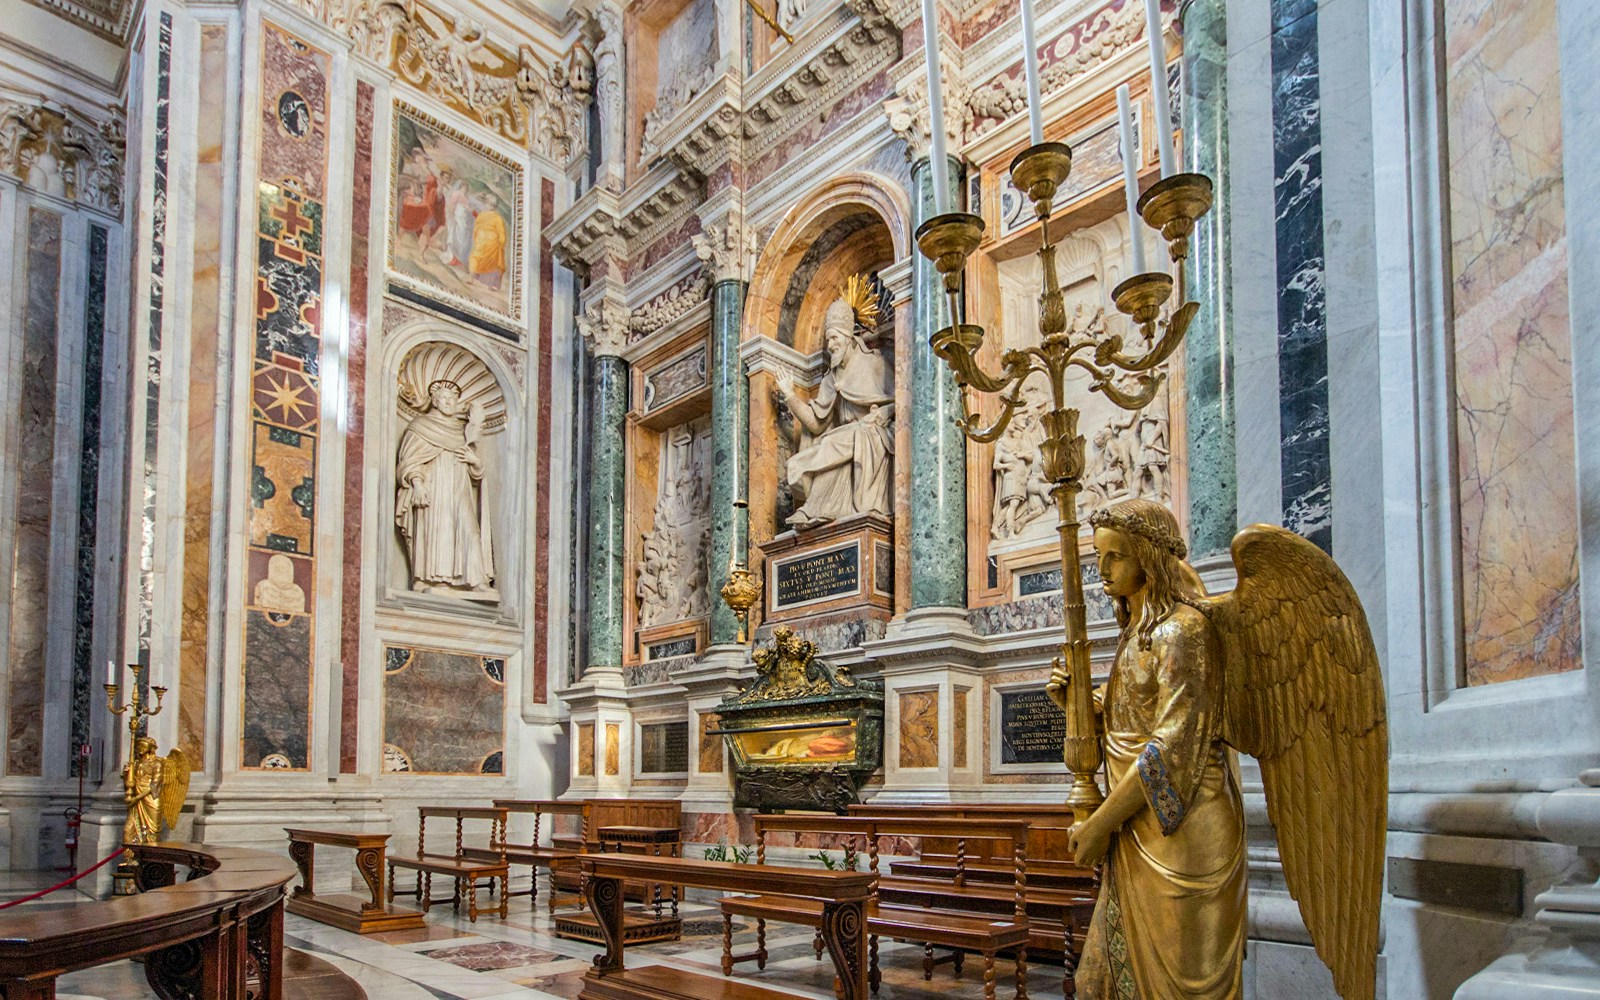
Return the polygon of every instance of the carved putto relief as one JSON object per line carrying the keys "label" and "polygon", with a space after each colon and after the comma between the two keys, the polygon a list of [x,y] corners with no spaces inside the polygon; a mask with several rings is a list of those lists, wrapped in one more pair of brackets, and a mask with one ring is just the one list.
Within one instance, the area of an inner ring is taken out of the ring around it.
{"label": "carved putto relief", "polygon": [[408,558],[412,591],[451,596],[485,603],[498,603],[491,533],[493,488],[483,449],[484,436],[505,425],[506,409],[501,387],[480,359],[460,346],[432,341],[413,350],[403,362],[399,379],[398,409],[408,421],[400,437],[396,466],[395,521]]}
{"label": "carved putto relief", "polygon": [[710,594],[706,563],[711,527],[709,507],[711,437],[708,417],[670,429],[665,436],[653,527],[642,536],[636,588],[641,629],[702,617],[710,611]]}
{"label": "carved putto relief", "polygon": [[863,513],[891,517],[890,497],[894,443],[894,377],[892,357],[869,347],[863,331],[875,330],[880,306],[869,279],[856,275],[847,282],[843,297],[829,305],[824,316],[823,340],[827,353],[826,367],[813,397],[799,395],[791,378],[779,378],[774,389],[777,402],[795,419],[799,439],[785,465],[785,476],[795,507],[787,523],[798,530]]}

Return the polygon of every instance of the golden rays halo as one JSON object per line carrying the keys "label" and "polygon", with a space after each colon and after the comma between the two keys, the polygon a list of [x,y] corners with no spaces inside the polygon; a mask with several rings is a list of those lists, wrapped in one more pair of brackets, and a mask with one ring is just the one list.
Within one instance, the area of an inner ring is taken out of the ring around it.
{"label": "golden rays halo", "polygon": [[856,324],[870,334],[876,332],[880,315],[880,308],[877,294],[868,275],[860,273],[848,276],[845,282],[841,299],[853,310]]}
{"label": "golden rays halo", "polygon": [[454,382],[459,388],[463,404],[480,403],[484,409],[484,429],[493,430],[503,427],[507,418],[507,407],[504,394],[497,380],[482,360],[463,347],[442,341],[429,341],[419,345],[408,352],[401,364],[398,379],[398,408],[407,419],[413,419],[429,407],[429,386],[440,380]]}

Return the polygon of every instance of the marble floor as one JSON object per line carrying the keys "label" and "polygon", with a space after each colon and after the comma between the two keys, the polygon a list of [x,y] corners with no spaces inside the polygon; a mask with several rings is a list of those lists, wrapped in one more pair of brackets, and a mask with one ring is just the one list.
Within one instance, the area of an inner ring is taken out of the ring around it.
{"label": "marble floor", "polygon": [[[423,929],[361,936],[291,915],[286,917],[286,944],[325,959],[361,984],[371,1000],[436,1000],[440,998],[528,998],[532,1000],[571,1000],[579,994],[583,974],[600,948],[554,936],[544,907],[542,897],[536,910],[525,895],[513,898],[508,920],[481,914],[475,925],[446,906],[433,908]],[[769,960],[765,971],[757,971],[753,962],[739,965],[735,977],[801,997],[832,1000],[832,963],[813,958],[811,929],[781,924],[768,926]],[[883,980],[877,1000],[920,1000],[934,996],[978,1000],[983,996],[981,959],[969,958],[959,976],[948,963],[935,969],[933,982],[923,981],[921,945],[883,942],[879,953]],[[663,964],[720,976],[722,921],[714,900],[693,898],[681,907],[686,931],[681,941],[633,946],[627,949],[628,966]],[[123,961],[61,978],[57,1000],[131,1000],[152,997],[139,966]],[[1062,996],[1060,965],[1037,965],[1029,967],[1029,994],[1037,999]],[[29,884],[48,885],[49,881],[0,876],[0,901],[25,893]],[[736,922],[735,953],[753,950],[755,937],[753,921]],[[999,998],[1009,1000],[1013,992],[1013,965],[1004,959],[997,964]]]}

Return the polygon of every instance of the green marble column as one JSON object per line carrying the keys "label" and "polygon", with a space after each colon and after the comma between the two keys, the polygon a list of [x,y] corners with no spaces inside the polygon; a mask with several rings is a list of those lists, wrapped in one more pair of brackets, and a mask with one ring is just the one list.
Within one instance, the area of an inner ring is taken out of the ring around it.
{"label": "green marble column", "polygon": [[588,480],[589,488],[589,529],[585,568],[588,603],[588,666],[621,666],[624,597],[625,455],[624,426],[628,403],[628,365],[620,356],[598,353],[591,364]]}
{"label": "green marble column", "polygon": [[1215,185],[1215,207],[1199,223],[1192,239],[1187,292],[1202,307],[1187,333],[1185,348],[1191,559],[1198,559],[1227,552],[1237,525],[1237,475],[1233,390],[1232,319],[1228,280],[1231,264],[1228,236],[1229,195],[1226,84],[1226,14],[1223,0],[1185,0],[1181,7],[1185,67],[1182,112],[1184,169],[1210,175]]}
{"label": "green marble column", "polygon": [[735,556],[741,561],[748,561],[748,508],[742,504],[748,497],[748,385],[739,351],[746,283],[735,279],[718,280],[711,290],[711,372],[714,467],[711,500],[712,525],[710,579],[713,590],[710,640],[712,644],[737,642],[738,620],[717,594],[728,578],[728,568]]}
{"label": "green marble column", "polygon": [[[913,324],[911,370],[910,456],[911,608],[961,608],[966,606],[966,439],[957,425],[961,404],[953,373],[934,353],[929,340],[936,331],[950,324],[949,309],[940,278],[931,261],[913,249]],[[913,164],[914,228],[935,214],[930,160],[924,157]],[[961,168],[952,158],[948,175],[952,206],[962,205]]]}

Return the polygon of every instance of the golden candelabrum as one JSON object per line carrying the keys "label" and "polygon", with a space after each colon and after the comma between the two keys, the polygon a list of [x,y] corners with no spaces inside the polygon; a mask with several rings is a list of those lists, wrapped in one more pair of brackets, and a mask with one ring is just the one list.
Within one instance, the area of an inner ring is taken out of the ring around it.
{"label": "golden candelabrum", "polygon": [[[1148,346],[1142,353],[1129,353],[1121,336],[1097,337],[1088,331],[1069,330],[1058,277],[1050,221],[1053,199],[1070,172],[1072,151],[1065,143],[1045,142],[1022,151],[1011,163],[1012,181],[1031,201],[1041,224],[1040,345],[1003,351],[998,375],[984,370],[977,358],[985,336],[981,326],[959,322],[964,264],[981,242],[985,224],[979,215],[952,211],[927,220],[917,230],[918,247],[942,275],[953,324],[932,335],[932,347],[954,372],[961,391],[963,433],[972,440],[987,443],[1000,438],[1022,400],[1023,384],[1036,372],[1049,378],[1053,406],[1043,417],[1042,463],[1057,502],[1066,636],[1053,678],[1066,680],[1064,761],[1073,779],[1067,801],[1080,823],[1105,799],[1094,777],[1103,763],[1092,703],[1090,656],[1080,563],[1077,505],[1085,464],[1085,436],[1078,431],[1079,409],[1067,405],[1066,376],[1074,366],[1088,375],[1090,387],[1125,410],[1138,410],[1153,400],[1165,376],[1156,369],[1174,353],[1199,307],[1194,301],[1182,301],[1164,320],[1161,315],[1177,284],[1181,301],[1188,245],[1196,221],[1211,208],[1213,185],[1208,177],[1195,173],[1174,174],[1152,185],[1136,202],[1139,215],[1166,238],[1177,276],[1160,271],[1133,275],[1116,286],[1112,296],[1117,309],[1128,316]],[[1001,414],[987,427],[970,404],[971,390],[1000,396]]]}
{"label": "golden candelabrum", "polygon": [[129,692],[129,699],[120,706],[116,703],[121,686],[115,683],[106,683],[104,687],[107,697],[107,709],[114,715],[129,715],[128,725],[131,739],[137,739],[145,729],[145,719],[160,713],[167,688],[163,686],[152,686],[148,689],[155,694],[155,708],[149,707],[148,696],[142,694],[138,678],[139,665],[129,664],[127,669],[134,674],[134,681]]}
{"label": "golden candelabrum", "polygon": [[734,613],[739,623],[737,642],[743,644],[748,642],[748,620],[751,609],[760,599],[762,584],[759,575],[747,568],[742,561],[735,560],[730,565],[728,579],[719,592],[724,602]]}

